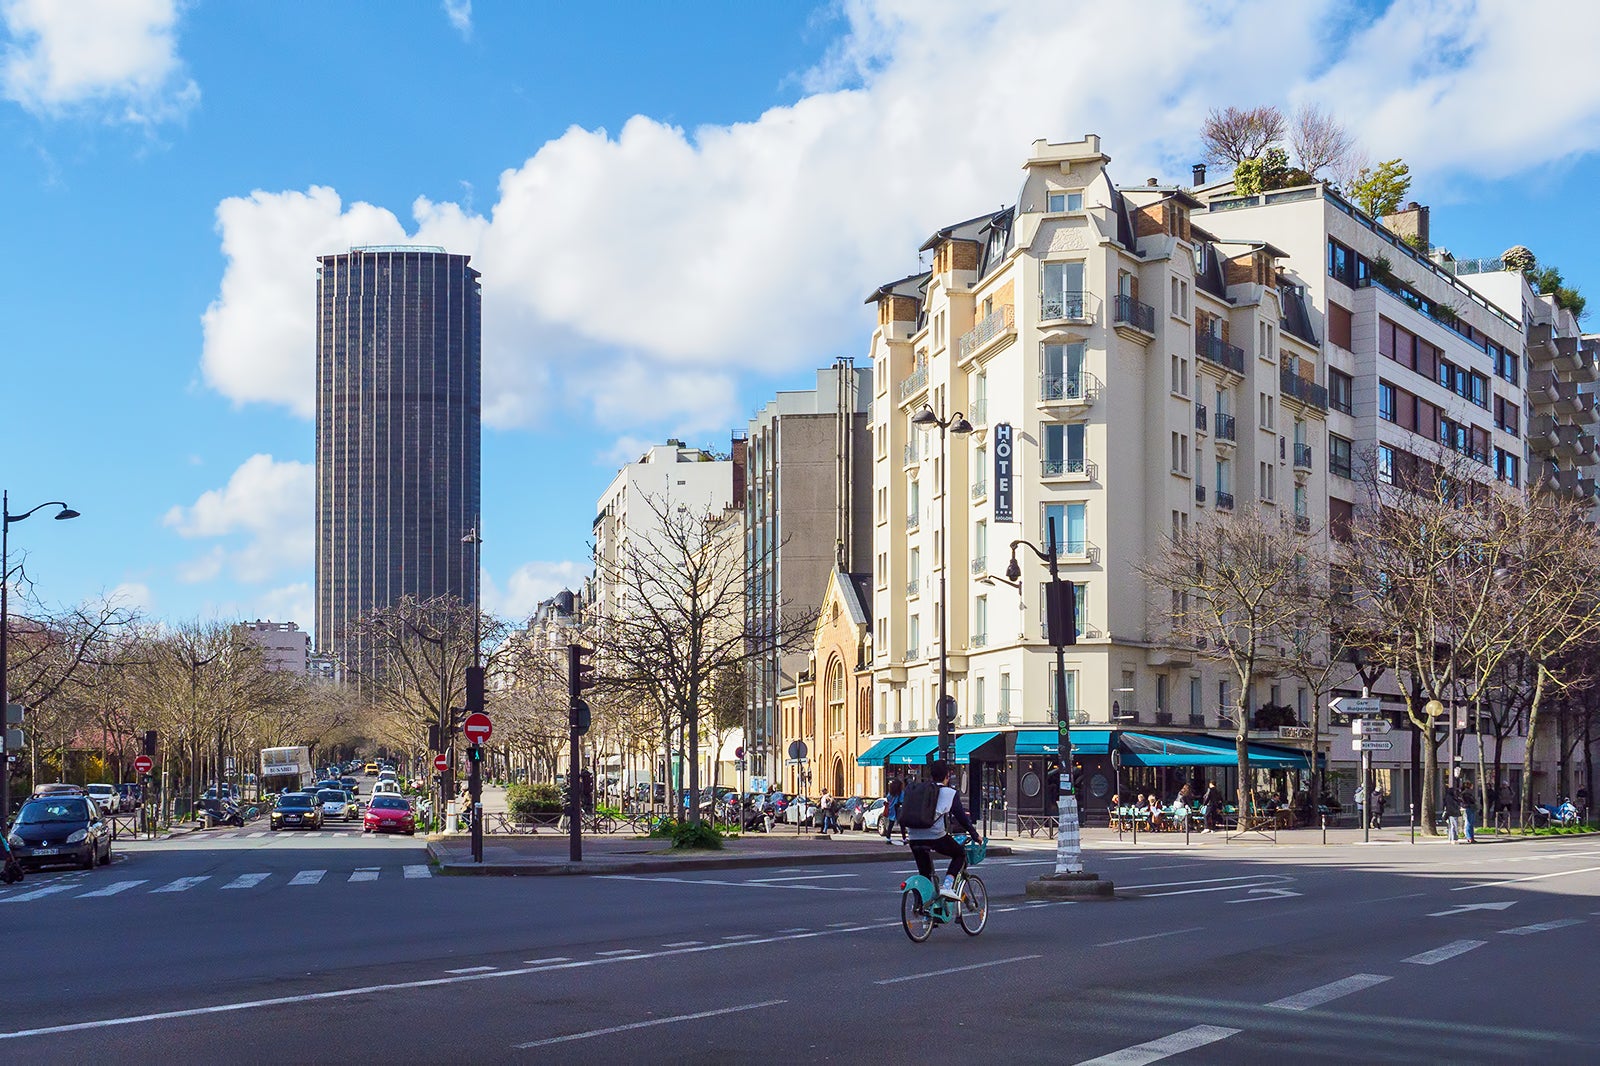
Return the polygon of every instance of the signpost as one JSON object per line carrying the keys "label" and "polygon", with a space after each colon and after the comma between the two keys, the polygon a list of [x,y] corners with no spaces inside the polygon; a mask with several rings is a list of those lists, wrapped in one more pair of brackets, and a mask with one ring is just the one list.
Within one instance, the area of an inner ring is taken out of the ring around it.
{"label": "signpost", "polygon": [[483,712],[475,712],[467,716],[463,725],[463,732],[471,743],[478,744],[488,740],[492,735],[493,730],[491,718]]}
{"label": "signpost", "polygon": [[1393,725],[1387,718],[1360,718],[1352,722],[1352,731],[1357,735],[1382,735],[1391,732]]}
{"label": "signpost", "polygon": [[1388,740],[1370,739],[1363,737],[1352,738],[1352,749],[1359,752],[1384,751],[1392,749],[1393,743]]}
{"label": "signpost", "polygon": [[434,759],[434,766],[437,772],[443,773],[449,768],[449,758],[443,753],[438,753]]}
{"label": "signpost", "polygon": [[152,771],[154,764],[152,759],[149,756],[141,755],[134,760],[134,767],[137,773],[141,775],[147,775]]}
{"label": "signpost", "polygon": [[1381,713],[1381,699],[1375,697],[1364,696],[1360,697],[1336,697],[1330,701],[1329,708],[1335,713],[1353,717],[1375,716]]}

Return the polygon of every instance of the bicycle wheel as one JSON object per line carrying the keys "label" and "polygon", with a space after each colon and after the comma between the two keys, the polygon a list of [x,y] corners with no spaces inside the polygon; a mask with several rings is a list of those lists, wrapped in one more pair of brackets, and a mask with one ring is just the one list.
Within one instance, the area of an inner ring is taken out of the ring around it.
{"label": "bicycle wheel", "polygon": [[968,935],[975,936],[981,933],[986,924],[988,909],[986,888],[981,879],[970,875],[965,879],[958,906],[958,921],[962,928]]}
{"label": "bicycle wheel", "polygon": [[902,895],[902,924],[907,935],[913,942],[922,943],[928,939],[934,927],[934,920],[922,904],[918,893],[913,889],[907,889]]}

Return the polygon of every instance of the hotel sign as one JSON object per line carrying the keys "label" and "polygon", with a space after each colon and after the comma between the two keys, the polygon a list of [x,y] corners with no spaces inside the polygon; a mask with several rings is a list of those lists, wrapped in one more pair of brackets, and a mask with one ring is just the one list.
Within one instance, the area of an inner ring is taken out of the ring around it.
{"label": "hotel sign", "polygon": [[996,522],[1013,522],[1013,487],[1014,457],[1013,426],[1008,423],[999,423],[994,428],[994,483],[993,516]]}

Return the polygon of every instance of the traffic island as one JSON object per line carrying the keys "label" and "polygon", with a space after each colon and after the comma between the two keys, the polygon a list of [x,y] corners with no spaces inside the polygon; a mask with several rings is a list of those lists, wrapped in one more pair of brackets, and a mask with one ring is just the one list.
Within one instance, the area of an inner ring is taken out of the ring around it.
{"label": "traffic island", "polygon": [[1100,879],[1098,874],[1086,872],[1046,873],[1026,882],[1025,893],[1028,898],[1051,900],[1108,900],[1114,898],[1114,883]]}

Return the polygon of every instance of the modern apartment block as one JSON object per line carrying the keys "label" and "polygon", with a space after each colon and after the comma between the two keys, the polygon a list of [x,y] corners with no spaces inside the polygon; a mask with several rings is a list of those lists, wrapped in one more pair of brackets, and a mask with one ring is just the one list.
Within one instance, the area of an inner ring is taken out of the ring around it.
{"label": "modern apartment block", "polygon": [[818,372],[815,390],[780,392],[747,424],[749,474],[744,497],[746,552],[750,574],[746,600],[747,631],[756,643],[757,656],[750,666],[746,745],[751,775],[775,778],[790,741],[799,737],[780,728],[778,694],[797,685],[812,650],[808,641],[781,648],[778,633],[790,628],[781,622],[814,614],[821,608],[833,572],[860,573],[870,569],[872,469],[867,425],[872,395],[872,372],[843,359]]}
{"label": "modern apartment block", "polygon": [[[874,292],[879,321],[873,336],[874,636],[875,730],[883,740],[862,758],[895,767],[920,764],[935,745],[940,613],[946,610],[949,688],[958,705],[957,755],[971,795],[1021,816],[1054,810],[1045,784],[1056,749],[1054,651],[1043,639],[1043,566],[1024,548],[1020,594],[991,578],[1004,572],[1015,538],[1046,547],[1047,523],[1055,522],[1063,574],[1077,586],[1080,642],[1068,650],[1066,688],[1086,809],[1103,809],[1117,785],[1108,750],[1112,730],[1232,731],[1233,679],[1168,638],[1157,598],[1132,569],[1159,550],[1161,539],[1207,510],[1255,507],[1289,516],[1308,538],[1326,528],[1327,405],[1321,339],[1312,328],[1303,278],[1280,268],[1285,252],[1258,234],[1216,234],[1202,225],[1205,206],[1185,189],[1165,185],[1115,186],[1097,136],[1066,144],[1033,143],[1017,205],[942,229],[923,245],[932,267]],[[925,404],[943,418],[964,412],[976,431],[946,439],[910,421]],[[1287,681],[1263,682],[1256,701],[1295,706],[1305,700]],[[938,600],[941,564],[949,602]]]}
{"label": "modern apartment block", "polygon": [[311,664],[310,635],[293,622],[258,621],[238,623],[233,627],[236,632],[260,646],[268,668],[298,675],[309,674]]}
{"label": "modern apartment block", "polygon": [[406,594],[422,600],[448,595],[475,605],[474,549],[461,538],[477,526],[480,507],[481,328],[479,274],[469,266],[469,257],[426,247],[370,247],[318,258],[317,327],[315,638],[318,651],[335,655],[359,671],[375,667],[347,631],[366,612],[393,604]]}

